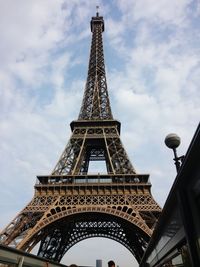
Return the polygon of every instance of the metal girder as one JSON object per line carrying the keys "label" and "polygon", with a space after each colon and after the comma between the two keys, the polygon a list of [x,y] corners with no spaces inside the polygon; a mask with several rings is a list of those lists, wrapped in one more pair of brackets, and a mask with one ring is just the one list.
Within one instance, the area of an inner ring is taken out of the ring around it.
{"label": "metal girder", "polygon": [[72,217],[67,220],[61,220],[55,224],[52,224],[50,229],[45,237],[41,240],[41,244],[39,250],[38,255],[45,258],[52,259],[56,261],[60,261],[66,252],[73,246],[80,241],[88,238],[97,237],[103,237],[111,239],[116,241],[120,243],[126,247],[135,257],[138,261],[141,260],[142,255],[149,239],[149,236],[140,231],[140,229],[136,227],[133,230],[133,226],[129,223],[124,222],[120,219],[113,216],[107,215],[102,217],[99,213],[91,213],[86,216],[83,213],[78,216]]}
{"label": "metal girder", "polygon": [[107,171],[108,173],[119,174],[132,174],[136,173],[136,172],[131,163],[120,139],[119,134],[117,130],[117,126],[105,127],[102,126],[102,128],[96,127],[78,128],[74,128],[73,133],[62,155],[52,173],[52,175],[62,174],[76,174],[87,173],[89,164],[90,161],[95,160],[106,160]]}

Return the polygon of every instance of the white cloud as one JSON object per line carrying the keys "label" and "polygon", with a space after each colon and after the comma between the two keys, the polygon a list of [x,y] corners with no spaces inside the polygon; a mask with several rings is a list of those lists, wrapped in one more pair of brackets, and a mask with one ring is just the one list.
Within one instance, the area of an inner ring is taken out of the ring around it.
{"label": "white cloud", "polygon": [[[191,40],[199,40],[199,36],[191,26],[195,17],[190,16],[189,1],[179,1],[174,5],[180,5],[176,17],[172,17],[176,9],[173,4],[165,8],[165,11],[160,10],[161,6],[167,5],[166,1],[156,1],[156,3],[151,1],[136,1],[125,4],[123,1],[117,2],[122,12],[122,16],[118,23],[122,23],[121,27],[124,31],[120,31],[118,36],[117,31],[113,38],[121,38],[120,48],[116,47],[117,53],[116,54],[119,60],[123,59],[122,66],[115,65],[115,69],[109,73],[110,77],[109,79],[113,102],[115,116],[122,121],[122,136],[124,143],[136,169],[140,172],[151,172],[152,189],[155,197],[162,206],[172,184],[175,174],[175,170],[169,173],[169,167],[173,168],[172,160],[172,156],[165,146],[164,141],[165,136],[170,132],[176,132],[182,137],[182,143],[179,149],[180,155],[185,153],[199,120],[200,107],[197,100],[200,96],[199,89],[200,76],[198,75],[200,70],[199,63],[199,50],[196,45],[196,41],[191,43]],[[173,12],[169,11],[172,7]],[[112,47],[115,45],[111,42]]]}
{"label": "white cloud", "polygon": [[[23,55],[20,53],[30,53],[30,49],[34,49],[34,54],[40,49],[47,49],[51,48],[54,43],[59,41],[63,36],[63,22],[65,14],[60,7],[62,1],[43,1],[42,3],[39,1],[31,1],[27,2],[22,0],[17,2],[9,1],[1,2],[1,9],[0,13],[1,19],[1,24],[0,28],[1,36],[1,40],[2,40],[0,49],[2,54],[7,63],[9,63],[9,59],[12,60]],[[10,53],[2,53],[5,51]],[[67,29],[67,23],[66,25],[66,31]]]}
{"label": "white cloud", "polygon": [[158,1],[154,0],[134,0],[126,2],[125,0],[119,0],[118,5],[122,12],[123,12],[127,15],[128,13],[128,18],[129,20],[132,15],[132,19],[136,21],[143,20],[150,20],[153,22],[170,23],[178,25],[186,21],[187,11],[188,6],[191,2],[191,0],[182,0],[170,2],[170,4],[168,0],[162,0]]}

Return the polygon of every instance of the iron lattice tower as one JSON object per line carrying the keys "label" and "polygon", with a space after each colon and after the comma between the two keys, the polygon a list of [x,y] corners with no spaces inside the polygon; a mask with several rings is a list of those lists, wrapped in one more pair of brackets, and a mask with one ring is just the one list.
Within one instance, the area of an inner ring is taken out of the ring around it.
{"label": "iron lattice tower", "polygon": [[[140,261],[151,235],[161,210],[151,194],[148,174],[137,174],[129,159],[120,139],[120,122],[113,119],[108,94],[104,62],[102,35],[104,28],[104,20],[98,13],[91,20],[92,41],[87,80],[82,105],[78,119],[70,124],[72,132],[69,142],[51,174],[44,176],[37,176],[37,180],[34,197],[31,201],[2,232],[0,236],[0,243],[18,248],[29,252],[40,241],[38,255],[59,262],[67,251],[75,244],[84,239],[92,237],[106,237],[117,241],[127,247],[139,262]],[[89,174],[88,169],[91,161],[102,161],[106,162],[107,174]]]}

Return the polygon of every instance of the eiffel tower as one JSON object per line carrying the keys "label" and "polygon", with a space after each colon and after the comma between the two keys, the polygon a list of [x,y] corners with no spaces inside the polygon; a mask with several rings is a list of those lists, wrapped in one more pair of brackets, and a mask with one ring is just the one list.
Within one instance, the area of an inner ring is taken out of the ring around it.
{"label": "eiffel tower", "polygon": [[[147,245],[159,216],[161,209],[151,195],[149,178],[149,174],[138,174],[131,163],[120,139],[120,122],[113,119],[108,94],[105,70],[103,48],[102,34],[104,30],[104,21],[102,16],[97,12],[95,17],[91,18],[91,25],[92,39],[88,72],[84,95],[78,119],[70,123],[72,134],[58,162],[50,175],[37,176],[34,197],[30,202],[11,222],[2,232],[0,236],[0,243],[29,252],[39,243],[38,255],[55,261],[60,262],[65,253],[73,246],[82,240],[93,237],[105,237],[117,241],[126,247],[134,256],[139,263]],[[107,173],[103,174],[97,173],[93,175],[88,173],[89,165],[93,161],[105,161]]]}

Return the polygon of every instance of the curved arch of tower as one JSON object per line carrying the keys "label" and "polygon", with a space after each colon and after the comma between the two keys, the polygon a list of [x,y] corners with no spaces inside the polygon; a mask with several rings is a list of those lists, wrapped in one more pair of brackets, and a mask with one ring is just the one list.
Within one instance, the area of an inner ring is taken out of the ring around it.
{"label": "curved arch of tower", "polygon": [[[72,132],[70,139],[55,167],[50,175],[36,177],[38,181],[35,186],[35,194],[31,201],[13,220],[2,232],[0,236],[0,243],[18,248],[29,252],[40,242],[38,255],[59,262],[67,251],[74,245],[82,240],[93,237],[106,237],[114,240],[125,246],[135,257],[139,263],[153,231],[161,210],[151,195],[149,178],[149,174],[138,174],[130,161],[120,138],[120,122],[113,119],[108,94],[104,62],[102,34],[104,30],[104,20],[97,12],[96,17],[92,17],[91,24],[92,39],[88,72],[83,101],[78,119],[70,124]],[[97,174],[92,175],[88,173],[89,166],[92,161],[105,161],[108,174]]]}

